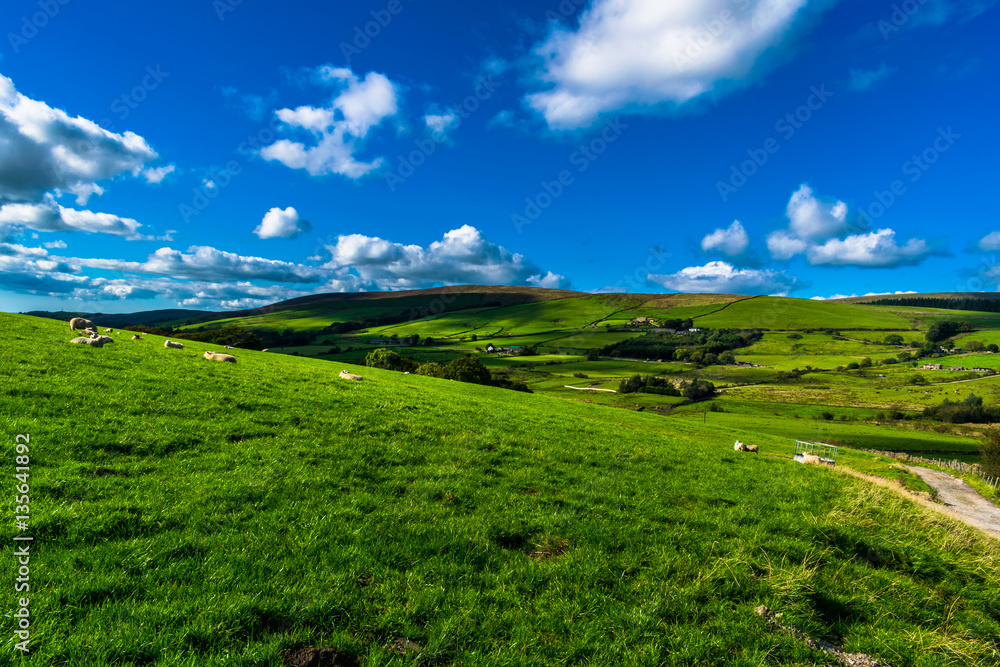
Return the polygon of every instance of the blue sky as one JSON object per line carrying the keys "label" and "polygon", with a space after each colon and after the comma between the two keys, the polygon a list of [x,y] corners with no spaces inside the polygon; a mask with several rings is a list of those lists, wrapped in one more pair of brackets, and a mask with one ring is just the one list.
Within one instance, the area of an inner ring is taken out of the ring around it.
{"label": "blue sky", "polygon": [[0,310],[59,309],[117,312],[173,307],[219,310],[255,306],[317,292],[406,289],[469,283],[535,285],[588,291],[761,293],[805,297],[920,291],[996,291],[999,278],[1000,225],[995,199],[1000,136],[997,126],[998,11],[993,0],[826,1],[786,0],[565,0],[480,3],[379,0],[347,3],[184,0],[162,6],[122,7],[65,0],[7,0],[0,19]]}

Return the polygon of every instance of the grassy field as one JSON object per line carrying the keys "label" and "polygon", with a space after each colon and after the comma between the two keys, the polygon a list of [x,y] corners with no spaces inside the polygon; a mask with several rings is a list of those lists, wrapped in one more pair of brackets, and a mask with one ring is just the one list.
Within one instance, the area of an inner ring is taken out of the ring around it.
{"label": "grassy field", "polygon": [[[283,649],[329,645],[378,665],[760,665],[825,664],[829,660],[790,635],[771,629],[753,610],[761,603],[784,615],[784,623],[901,666],[992,664],[1000,632],[1000,549],[995,542],[879,488],[833,471],[791,463],[791,437],[761,433],[756,439],[770,456],[740,455],[730,447],[746,425],[651,414],[366,368],[359,384],[336,379],[340,365],[283,355],[237,351],[237,365],[206,361],[202,343],[168,351],[156,335],[95,349],[71,345],[65,323],[0,314],[6,336],[0,366],[7,380],[0,409],[4,458],[14,462],[14,434],[30,433],[32,665],[278,666]],[[892,466],[890,461],[864,456],[867,466]],[[5,521],[1,536],[12,545],[13,527]]]}
{"label": "grassy field", "polygon": [[774,330],[799,330],[813,328],[858,329],[861,322],[869,329],[910,329],[911,322],[900,315],[882,308],[777,297],[765,297],[761,296],[737,302],[714,314],[696,318],[696,325],[714,328],[762,328]]}

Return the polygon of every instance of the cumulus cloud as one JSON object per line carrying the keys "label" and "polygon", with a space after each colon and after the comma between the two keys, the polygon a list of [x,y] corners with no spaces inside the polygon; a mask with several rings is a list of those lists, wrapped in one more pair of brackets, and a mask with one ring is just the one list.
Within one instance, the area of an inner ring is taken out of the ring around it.
{"label": "cumulus cloud", "polygon": [[50,242],[46,242],[42,244],[44,248],[49,249],[63,249],[67,248],[67,244],[61,240]]}
{"label": "cumulus cloud", "polygon": [[336,244],[326,246],[332,257],[323,267],[329,269],[351,269],[365,282],[389,289],[429,287],[438,284],[496,284],[529,285],[565,288],[570,284],[566,277],[550,272],[544,272],[523,256],[491,242],[475,227],[465,225],[458,229],[447,232],[440,241],[433,242],[426,247],[400,244],[379,238],[356,234],[339,236]]}
{"label": "cumulus cloud", "polygon": [[812,241],[830,238],[846,231],[847,205],[841,200],[824,200],[814,196],[812,189],[803,183],[791,197],[786,208],[790,231],[800,238]]}
{"label": "cumulus cloud", "polygon": [[624,109],[640,111],[665,103],[682,104],[716,88],[722,83],[746,80],[765,53],[791,31],[808,0],[681,0],[596,0],[582,16],[576,32],[559,23],[535,52],[542,61],[535,78],[547,89],[527,95],[526,103],[545,118],[550,128],[573,129],[592,124],[600,115]]}
{"label": "cumulus cloud", "polygon": [[432,137],[439,142],[443,142],[447,140],[451,131],[458,127],[459,123],[459,118],[454,112],[449,111],[441,113],[431,113],[424,116],[424,121],[426,126]]}
{"label": "cumulus cloud", "polygon": [[[864,297],[875,296],[887,296],[902,295],[915,294],[918,292],[912,291],[897,291],[893,292],[869,292],[863,295]],[[820,301],[853,298],[857,297],[857,294],[843,295],[845,294],[835,294],[828,297],[820,296],[816,296],[810,297],[810,299]]]}
{"label": "cumulus cloud", "polygon": [[718,228],[704,237],[701,242],[701,248],[705,251],[717,251],[730,256],[739,256],[745,252],[749,243],[749,238],[741,223],[736,219],[727,229]]}
{"label": "cumulus cloud", "polygon": [[995,251],[1000,250],[1000,232],[995,231],[988,234],[981,239],[977,244],[978,249],[985,252]]}
{"label": "cumulus cloud", "polygon": [[875,70],[853,69],[849,70],[849,80],[848,84],[851,89],[857,92],[868,90],[878,82],[886,78],[895,70],[882,63],[879,68]]}
{"label": "cumulus cloud", "polygon": [[767,245],[773,259],[786,260],[801,254],[805,255],[810,264],[820,266],[855,266],[863,268],[890,268],[915,265],[932,255],[945,254],[943,249],[931,245],[921,239],[911,239],[900,245],[896,242],[894,230],[888,228],[868,233],[850,233],[857,228],[850,222],[848,207],[843,201],[816,196],[808,185],[803,184],[792,195],[786,208],[789,228],[772,232],[767,238]]}
{"label": "cumulus cloud", "polygon": [[723,261],[714,261],[701,266],[687,267],[676,273],[663,275],[649,274],[649,280],[673,291],[682,292],[705,293],[755,294],[777,294],[784,295],[798,287],[798,280],[781,271],[767,270],[737,269],[733,265]]}
{"label": "cumulus cloud", "polygon": [[175,165],[171,164],[156,168],[148,168],[142,171],[142,175],[148,183],[153,184],[162,182],[167,175],[174,172],[176,169]]}
{"label": "cumulus cloud", "polygon": [[253,231],[260,239],[281,238],[291,239],[311,230],[311,225],[308,221],[301,219],[295,208],[289,207],[283,210],[276,207],[270,209],[263,218],[261,224]]}
{"label": "cumulus cloud", "polygon": [[77,194],[79,204],[85,204],[89,195],[104,192],[95,182],[114,178],[127,172],[137,177],[148,163],[156,160],[158,156],[142,137],[131,132],[116,134],[103,129],[91,120],[70,116],[66,112],[20,94],[10,79],[0,75],[0,201],[38,203],[47,192],[58,190]]}
{"label": "cumulus cloud", "polygon": [[142,224],[131,218],[125,218],[111,214],[66,208],[58,204],[51,195],[47,195],[42,203],[11,203],[0,206],[0,230],[7,228],[24,228],[42,232],[70,231],[92,233],[103,233],[121,237],[127,240],[170,240],[143,234],[138,231]]}
{"label": "cumulus cloud", "polygon": [[352,179],[360,178],[379,167],[385,160],[381,157],[365,162],[355,158],[371,129],[398,113],[398,87],[383,74],[370,72],[362,80],[347,68],[337,68],[327,65],[314,70],[312,79],[334,88],[336,92],[328,105],[323,107],[301,106],[294,109],[280,109],[275,113],[286,130],[307,133],[310,138],[308,143],[282,139],[262,149],[261,154],[265,159],[279,162],[293,169],[304,169],[312,175],[339,174]]}
{"label": "cumulus cloud", "polygon": [[167,247],[158,249],[143,262],[138,262],[113,259],[92,259],[76,258],[72,261],[86,267],[133,273],[167,276],[181,279],[211,281],[258,280],[288,283],[307,283],[320,282],[324,275],[315,269],[294,263],[251,256],[244,256],[207,246],[190,246],[186,253]]}
{"label": "cumulus cloud", "polygon": [[844,239],[831,239],[821,245],[813,245],[806,252],[811,265],[844,266],[852,266],[872,268],[891,268],[917,265],[929,256],[936,253],[934,249],[921,239],[911,239],[901,246],[895,241],[895,232],[891,229],[881,229],[875,232],[848,236]]}

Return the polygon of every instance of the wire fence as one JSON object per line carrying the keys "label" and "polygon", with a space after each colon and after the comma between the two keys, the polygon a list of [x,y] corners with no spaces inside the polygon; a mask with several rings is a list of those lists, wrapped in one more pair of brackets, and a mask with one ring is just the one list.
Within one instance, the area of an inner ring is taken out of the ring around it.
{"label": "wire fence", "polygon": [[971,464],[956,460],[948,461],[917,456],[905,453],[870,449],[859,449],[862,451],[888,457],[905,462],[914,463],[930,464],[948,468],[964,474],[974,475],[993,488],[1000,490],[1000,478],[986,475],[979,464]]}

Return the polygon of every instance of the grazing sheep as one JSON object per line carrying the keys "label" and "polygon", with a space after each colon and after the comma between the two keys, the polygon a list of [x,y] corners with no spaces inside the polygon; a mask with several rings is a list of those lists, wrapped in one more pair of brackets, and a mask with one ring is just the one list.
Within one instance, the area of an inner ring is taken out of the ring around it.
{"label": "grazing sheep", "polygon": [[225,349],[234,349],[233,347],[229,345],[224,345]]}
{"label": "grazing sheep", "polygon": [[757,445],[745,445],[745,447],[744,451],[751,453],[758,453],[759,446]]}
{"label": "grazing sheep", "polygon": [[70,343],[77,344],[82,344],[97,348],[102,348],[104,344],[103,342],[98,340],[92,339],[88,337],[78,337],[71,340]]}
{"label": "grazing sheep", "polygon": [[185,347],[182,343],[166,340],[164,344],[164,348],[182,349]]}
{"label": "grazing sheep", "polygon": [[95,328],[95,325],[90,321],[83,318],[75,317],[69,320],[69,325],[72,331],[73,330],[91,328]]}
{"label": "grazing sheep", "polygon": [[221,361],[225,362],[236,363],[237,361],[235,357],[231,355],[226,354],[222,354],[216,353],[212,351],[206,351],[204,354],[204,358],[211,360]]}
{"label": "grazing sheep", "polygon": [[745,444],[737,440],[734,445],[734,451],[746,451],[747,447]]}
{"label": "grazing sheep", "polygon": [[138,334],[134,334],[131,339],[132,340],[142,340],[142,337]]}
{"label": "grazing sheep", "polygon": [[360,381],[363,379],[361,376],[354,374],[349,373],[347,370],[342,370],[339,375],[339,378],[347,380]]}

